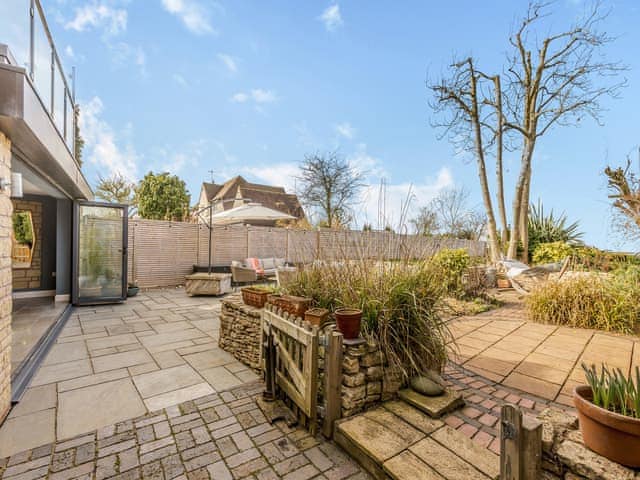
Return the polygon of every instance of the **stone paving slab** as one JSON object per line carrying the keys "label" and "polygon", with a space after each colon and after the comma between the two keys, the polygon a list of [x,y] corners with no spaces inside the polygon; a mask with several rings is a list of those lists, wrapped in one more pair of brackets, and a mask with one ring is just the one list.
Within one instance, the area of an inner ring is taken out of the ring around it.
{"label": "stone paving slab", "polygon": [[569,406],[573,405],[571,399],[573,387],[585,381],[581,366],[582,362],[599,365],[603,363],[630,373],[640,362],[640,337],[620,335],[600,331],[534,323],[528,321],[522,300],[514,297],[509,299],[504,307],[477,315],[455,319],[449,322],[454,341],[450,346],[450,360],[494,382]]}
{"label": "stone paving slab", "polygon": [[119,304],[75,308],[23,397],[0,428],[0,457],[55,441],[60,441],[129,418],[256,381],[258,377],[254,372],[217,346],[219,323],[220,297],[189,297],[180,288],[150,290]]}
{"label": "stone paving slab", "polygon": [[403,402],[393,401],[384,404],[380,407],[340,421],[336,425],[336,442],[355,458],[376,478],[382,479],[388,476],[397,480],[421,479],[456,480],[461,479],[480,480],[497,479],[499,472],[499,456],[471,439],[462,432],[447,424],[430,418],[426,414]]}
{"label": "stone paving slab", "polygon": [[319,436],[314,438],[306,431],[288,427],[280,421],[270,425],[255,402],[255,397],[263,391],[263,384],[254,382],[232,390],[213,394],[107,426],[61,442],[52,441],[46,445],[16,453],[0,460],[0,480],[29,480],[48,477],[53,480],[79,478],[108,479],[209,480],[256,479],[266,480],[271,479],[365,480],[372,478],[338,447]]}

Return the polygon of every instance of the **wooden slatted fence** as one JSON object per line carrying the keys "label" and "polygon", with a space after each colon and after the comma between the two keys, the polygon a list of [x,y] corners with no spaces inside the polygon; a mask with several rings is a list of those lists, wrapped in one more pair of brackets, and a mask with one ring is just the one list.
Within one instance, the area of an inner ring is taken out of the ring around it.
{"label": "wooden slatted fence", "polygon": [[[371,232],[323,230],[293,230],[282,228],[237,225],[233,226],[215,226],[212,236],[212,262],[214,266],[229,266],[232,260],[241,261],[249,257],[265,258],[269,257],[282,258],[294,263],[309,262],[317,259],[380,258],[391,260],[405,257],[424,258],[443,248],[465,248],[474,256],[483,255],[486,247],[484,242],[450,239],[434,239],[413,235],[402,235],[389,232]],[[130,219],[128,232],[129,262],[129,281],[135,281],[143,288],[183,285],[185,276],[192,272],[193,265],[204,265],[208,264],[209,234],[207,227],[201,224],[138,219]]]}

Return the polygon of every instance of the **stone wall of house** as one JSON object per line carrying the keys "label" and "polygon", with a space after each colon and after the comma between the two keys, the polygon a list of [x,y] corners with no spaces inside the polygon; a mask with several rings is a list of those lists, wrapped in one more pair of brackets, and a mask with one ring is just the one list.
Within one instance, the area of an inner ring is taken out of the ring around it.
{"label": "stone wall of house", "polygon": [[[9,189],[0,191],[0,423],[9,411],[11,400],[11,363],[10,359],[11,337],[12,286],[11,255],[12,207]],[[0,179],[10,179],[11,155],[11,142],[0,130]]]}
{"label": "stone wall of house", "polygon": [[580,479],[597,480],[631,480],[640,478],[640,473],[624,467],[605,458],[588,449],[584,444],[575,414],[553,408],[549,408],[541,413],[538,417],[543,429],[542,438],[542,478],[546,480],[576,480]]}
{"label": "stone wall of house", "polygon": [[12,201],[14,211],[27,211],[31,212],[35,242],[33,251],[31,264],[29,268],[13,268],[13,290],[26,289],[36,289],[41,287],[41,271],[42,231],[42,203],[35,201],[30,201],[18,199]]}
{"label": "stone wall of house", "polygon": [[220,318],[219,346],[246,365],[255,369],[259,368],[260,348],[261,309],[250,306],[244,304],[240,294],[227,296],[222,302]]}

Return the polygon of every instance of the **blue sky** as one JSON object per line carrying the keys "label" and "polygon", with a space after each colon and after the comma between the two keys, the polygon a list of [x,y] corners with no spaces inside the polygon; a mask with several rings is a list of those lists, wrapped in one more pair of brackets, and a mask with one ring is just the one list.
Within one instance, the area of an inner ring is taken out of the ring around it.
{"label": "blue sky", "polygon": [[[119,170],[134,179],[151,170],[169,170],[184,178],[195,201],[201,184],[213,169],[216,182],[240,174],[251,180],[294,187],[296,166],[306,153],[337,148],[355,165],[366,170],[371,184],[358,208],[359,222],[376,220],[380,178],[385,178],[387,213],[394,222],[410,184],[415,194],[414,209],[425,203],[442,188],[462,184],[471,191],[473,202],[480,204],[475,165],[455,154],[455,149],[430,126],[429,93],[425,87],[427,75],[437,76],[454,55],[473,54],[487,71],[500,69],[514,23],[525,11],[526,1],[387,2],[364,0],[313,1],[109,0],[43,0],[50,26],[65,66],[77,66],[77,95],[84,111],[83,132],[87,140],[85,173],[92,184],[99,174]],[[604,28],[619,39],[607,48],[607,57],[627,63],[629,84],[619,100],[604,100],[603,127],[587,120],[580,128],[557,128],[539,142],[534,161],[532,200],[542,197],[546,209],[565,210],[572,220],[580,220],[586,241],[601,247],[623,247],[611,232],[603,168],[607,162],[619,164],[640,142],[640,10],[637,0],[604,1],[605,7],[612,9]],[[542,32],[558,30],[584,10],[581,0],[558,0]],[[514,154],[506,161],[510,185],[518,167]]]}

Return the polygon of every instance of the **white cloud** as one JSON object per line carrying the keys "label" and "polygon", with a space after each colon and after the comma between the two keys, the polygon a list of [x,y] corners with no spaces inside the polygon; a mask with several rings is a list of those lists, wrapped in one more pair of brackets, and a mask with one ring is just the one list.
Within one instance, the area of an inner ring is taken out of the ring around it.
{"label": "white cloud", "polygon": [[355,135],[356,131],[354,127],[348,122],[344,122],[339,124],[334,125],[334,128],[337,133],[343,137],[349,139],[353,139]]}
{"label": "white cloud", "polygon": [[251,101],[257,104],[264,104],[277,102],[278,98],[275,92],[271,90],[266,90],[258,88],[259,89],[253,89],[248,92],[239,92],[235,94],[231,97],[231,101],[238,103],[245,103]]}
{"label": "white cloud", "polygon": [[231,97],[231,101],[238,103],[244,103],[250,99],[249,95],[245,93],[240,92],[235,94]]}
{"label": "white cloud", "polygon": [[340,8],[338,4],[333,4],[324,10],[322,14],[318,18],[324,23],[326,30],[331,32],[334,31],[344,23],[341,15]]}
{"label": "white cloud", "polygon": [[[364,174],[364,185],[354,208],[356,225],[360,227],[365,223],[370,223],[376,228],[383,228],[387,225],[398,228],[403,204],[409,199],[410,203],[409,214],[406,221],[414,217],[419,208],[428,204],[441,190],[452,187],[454,183],[451,171],[445,167],[438,170],[434,176],[426,176],[415,182],[405,182],[393,183],[386,181],[381,195],[380,180],[389,176],[381,160],[367,153],[366,145],[360,144],[355,152],[346,156],[347,161],[357,171]],[[242,167],[241,173],[270,185],[283,186],[288,192],[292,193],[296,191],[296,179],[300,174],[299,164],[292,162],[283,162],[274,164],[249,166]],[[378,227],[379,213],[384,217]],[[380,205],[384,205],[384,212],[379,212]]]}
{"label": "white cloud", "polygon": [[173,81],[174,81],[179,85],[186,88],[188,86],[188,82],[187,81],[181,74],[175,73],[172,76]]}
{"label": "white cloud", "polygon": [[[104,108],[103,102],[96,96],[89,101],[81,105],[79,123],[82,135],[85,141],[85,157],[90,163],[94,164],[99,171],[104,172],[106,176],[115,173],[122,175],[130,180],[135,181],[139,157],[131,143],[122,146],[113,129],[106,121],[101,118]],[[130,124],[126,127],[125,138],[132,128]]]}
{"label": "white cloud", "polygon": [[75,58],[75,54],[73,48],[72,49],[71,45],[67,45],[64,50],[66,55],[71,59],[73,59]]}
{"label": "white cloud", "polygon": [[360,227],[365,223],[371,223],[374,228],[383,228],[387,225],[398,229],[401,218],[403,205],[409,200],[409,212],[405,221],[409,220],[415,216],[419,208],[426,205],[441,191],[454,185],[453,176],[448,168],[443,167],[433,176],[428,176],[415,182],[407,182],[395,183],[384,182],[382,189],[379,181],[370,184],[362,190],[360,198],[361,203],[357,209],[357,217]]}
{"label": "white cloud", "polygon": [[196,0],[162,0],[162,5],[166,11],[178,17],[189,31],[197,35],[212,34],[218,33],[211,24],[210,17],[210,13],[208,9]]}
{"label": "white cloud", "polygon": [[81,32],[87,31],[93,28],[100,28],[108,35],[116,35],[126,30],[128,14],[126,10],[122,8],[115,8],[105,3],[94,0],[76,9],[74,18],[65,24],[65,28]]}
{"label": "white cloud", "polygon": [[142,77],[147,75],[146,66],[146,55],[142,47],[131,45],[125,42],[120,42],[112,43],[107,41],[105,43],[111,54],[111,60],[116,67],[127,67],[131,65],[137,66]]}
{"label": "white cloud", "polygon": [[219,53],[218,55],[217,53],[217,58],[222,62],[229,72],[234,73],[236,73],[238,69],[237,60],[233,57],[227,54]]}
{"label": "white cloud", "polygon": [[249,175],[269,185],[282,186],[290,193],[294,193],[296,185],[296,178],[300,173],[298,164],[294,163],[283,162],[281,163],[257,166],[247,166],[242,168],[242,173]]}

